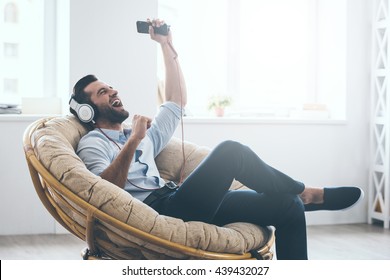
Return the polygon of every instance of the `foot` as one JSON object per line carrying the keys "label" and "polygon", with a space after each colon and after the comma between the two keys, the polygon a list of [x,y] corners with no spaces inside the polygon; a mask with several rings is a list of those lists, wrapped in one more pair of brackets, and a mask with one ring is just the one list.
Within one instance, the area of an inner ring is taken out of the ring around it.
{"label": "foot", "polygon": [[304,192],[300,196],[305,205],[305,211],[332,210],[345,210],[353,206],[361,200],[364,196],[364,192],[360,188],[356,187],[336,187],[314,188],[305,188]]}

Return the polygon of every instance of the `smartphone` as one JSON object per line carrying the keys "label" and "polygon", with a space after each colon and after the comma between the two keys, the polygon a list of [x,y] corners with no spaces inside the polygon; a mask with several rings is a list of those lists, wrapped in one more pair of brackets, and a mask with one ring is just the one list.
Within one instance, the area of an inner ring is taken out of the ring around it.
{"label": "smartphone", "polygon": [[[144,21],[137,21],[136,24],[138,33],[143,33],[148,34],[149,32],[149,26],[152,25],[148,22]],[[168,35],[169,31],[169,26],[166,24],[164,24],[159,27],[154,27],[154,32],[161,35]]]}

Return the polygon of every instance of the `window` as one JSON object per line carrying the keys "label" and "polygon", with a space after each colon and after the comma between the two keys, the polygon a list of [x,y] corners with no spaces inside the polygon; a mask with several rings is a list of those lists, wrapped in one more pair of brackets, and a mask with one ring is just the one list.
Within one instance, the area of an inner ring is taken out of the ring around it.
{"label": "window", "polygon": [[18,11],[17,4],[13,2],[9,2],[5,5],[4,10],[4,22],[9,23],[17,23],[18,21]]}
{"label": "window", "polygon": [[7,58],[17,58],[18,56],[18,44],[14,43],[4,43],[4,57]]}
{"label": "window", "polygon": [[9,79],[5,78],[4,81],[4,93],[10,95],[17,95],[18,93],[18,80],[16,79]]}
{"label": "window", "polygon": [[[58,40],[67,34],[58,32],[62,30],[63,20],[68,16],[67,1],[45,0],[0,0],[0,7],[3,17],[0,22],[0,103],[11,104],[23,104],[23,99],[32,98],[51,98],[60,96],[57,85],[67,80],[67,75],[63,73],[59,76],[57,69],[57,62],[59,58],[67,57],[66,48],[66,44],[57,44]],[[66,69],[62,63],[62,68],[65,73]]]}
{"label": "window", "polygon": [[210,97],[217,95],[231,96],[232,104],[228,109],[227,115],[241,117],[320,118],[345,119],[346,21],[346,0],[215,0],[211,1],[201,0],[178,1],[172,0],[159,0],[159,17],[164,19],[169,23],[174,34],[174,42],[177,47],[181,64],[185,75],[189,96],[187,111],[195,116],[208,116],[212,113],[207,110]]}

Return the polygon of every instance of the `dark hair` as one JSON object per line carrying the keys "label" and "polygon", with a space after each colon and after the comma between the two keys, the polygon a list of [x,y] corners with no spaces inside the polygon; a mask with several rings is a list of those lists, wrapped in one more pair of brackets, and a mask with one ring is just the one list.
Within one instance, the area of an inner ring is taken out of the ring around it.
{"label": "dark hair", "polygon": [[[87,86],[91,83],[98,80],[98,78],[94,75],[90,74],[82,78],[75,84],[73,88],[73,92],[70,100],[73,99],[76,101],[80,104],[89,104],[94,110],[95,115],[94,116],[94,121],[97,117],[98,113],[98,108],[92,102],[89,95],[84,91]],[[70,112],[77,117],[77,113],[71,108],[69,108]]]}

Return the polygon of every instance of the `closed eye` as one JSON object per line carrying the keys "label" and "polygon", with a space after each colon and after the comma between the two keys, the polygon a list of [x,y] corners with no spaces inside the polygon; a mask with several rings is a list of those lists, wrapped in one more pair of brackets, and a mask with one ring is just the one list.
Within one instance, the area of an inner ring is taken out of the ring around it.
{"label": "closed eye", "polygon": [[99,95],[105,94],[107,92],[105,88],[101,88],[97,93]]}
{"label": "closed eye", "polygon": [[97,95],[102,95],[107,93],[108,91],[113,89],[113,87],[111,86],[106,86],[108,87],[104,87],[98,90]]}

